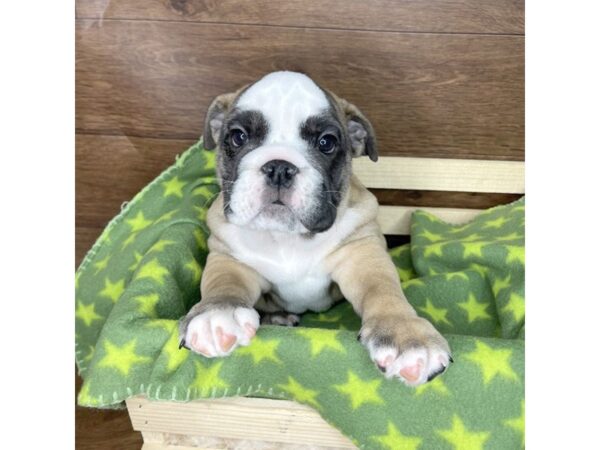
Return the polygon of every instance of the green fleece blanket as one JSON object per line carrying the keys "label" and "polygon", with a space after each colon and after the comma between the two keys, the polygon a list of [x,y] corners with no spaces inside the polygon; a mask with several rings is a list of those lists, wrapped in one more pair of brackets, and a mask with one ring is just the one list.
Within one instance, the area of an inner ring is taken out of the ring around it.
{"label": "green fleece blanket", "polygon": [[486,211],[470,223],[453,227],[422,211],[413,215],[410,244],[390,250],[408,298],[419,314],[430,319],[449,341],[455,362],[445,374],[416,389],[404,386],[400,381],[384,379],[355,338],[361,322],[346,301],[321,314],[304,314],[299,328],[262,326],[251,344],[222,359],[208,359],[179,348],[177,322],[198,299],[202,268],[207,254],[205,213],[218,191],[214,170],[214,152],[203,151],[200,141],[131,201],[106,229],[82,263],[76,275],[76,360],[84,382],[78,397],[79,405],[102,408],[118,408],[127,397],[145,393],[152,400],[177,401],[236,395],[292,399],[311,406],[362,449],[521,449],[524,439],[524,200]]}

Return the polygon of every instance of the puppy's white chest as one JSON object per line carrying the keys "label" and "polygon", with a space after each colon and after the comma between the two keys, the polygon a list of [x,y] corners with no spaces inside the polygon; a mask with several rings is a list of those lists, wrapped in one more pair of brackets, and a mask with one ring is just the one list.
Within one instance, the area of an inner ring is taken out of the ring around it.
{"label": "puppy's white chest", "polygon": [[320,236],[310,239],[285,233],[274,233],[246,230],[236,233],[232,227],[229,243],[232,249],[232,254],[236,259],[253,268],[271,283],[273,291],[282,301],[286,310],[292,312],[301,313],[308,309],[317,311],[327,309],[332,303],[329,293],[331,279],[324,266],[323,261],[333,246]]}

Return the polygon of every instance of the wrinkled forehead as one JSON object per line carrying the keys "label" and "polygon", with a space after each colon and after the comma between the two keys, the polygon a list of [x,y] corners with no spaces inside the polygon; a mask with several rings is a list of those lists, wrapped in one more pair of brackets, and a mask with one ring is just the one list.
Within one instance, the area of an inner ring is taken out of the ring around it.
{"label": "wrinkled forehead", "polygon": [[289,72],[277,72],[269,74],[246,89],[239,97],[236,102],[236,108],[240,110],[250,110],[262,112],[267,122],[269,129],[267,140],[271,142],[285,142],[299,135],[300,127],[308,118],[319,115],[329,110],[331,106],[325,93],[307,76],[299,73]]}

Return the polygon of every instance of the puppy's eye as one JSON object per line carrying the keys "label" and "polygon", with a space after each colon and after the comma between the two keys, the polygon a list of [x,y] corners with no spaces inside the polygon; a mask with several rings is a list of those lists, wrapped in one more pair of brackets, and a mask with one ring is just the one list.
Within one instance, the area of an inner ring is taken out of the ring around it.
{"label": "puppy's eye", "polygon": [[318,145],[319,150],[323,153],[328,154],[332,153],[334,151],[337,141],[336,137],[330,134],[326,134],[319,138]]}
{"label": "puppy's eye", "polygon": [[246,143],[248,139],[248,137],[246,133],[241,130],[236,129],[231,132],[231,143],[235,148],[240,147]]}

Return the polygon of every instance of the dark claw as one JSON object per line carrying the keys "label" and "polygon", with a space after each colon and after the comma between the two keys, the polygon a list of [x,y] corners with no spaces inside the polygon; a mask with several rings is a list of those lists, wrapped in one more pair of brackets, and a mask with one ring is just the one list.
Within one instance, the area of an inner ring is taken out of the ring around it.
{"label": "dark claw", "polygon": [[452,357],[453,356],[449,356],[449,361],[452,363],[454,363],[454,361]]}
{"label": "dark claw", "polygon": [[443,367],[439,369],[439,370],[433,373],[429,376],[427,380],[428,382],[432,380],[439,375],[445,371],[446,367],[441,366]]}
{"label": "dark claw", "polygon": [[188,348],[185,344],[185,340],[184,338],[180,341],[179,348],[179,349],[184,348],[188,349],[189,351],[189,346]]}
{"label": "dark claw", "polygon": [[361,339],[361,335],[360,331],[357,335],[357,341],[360,341]]}

